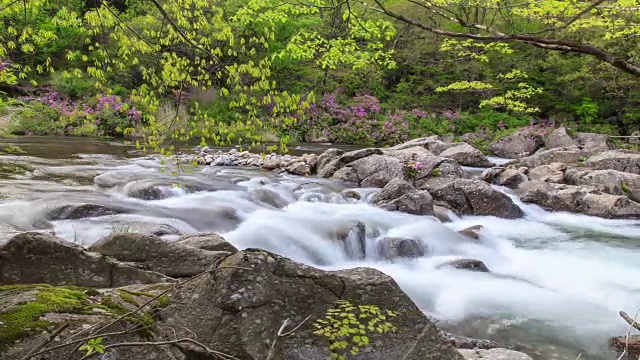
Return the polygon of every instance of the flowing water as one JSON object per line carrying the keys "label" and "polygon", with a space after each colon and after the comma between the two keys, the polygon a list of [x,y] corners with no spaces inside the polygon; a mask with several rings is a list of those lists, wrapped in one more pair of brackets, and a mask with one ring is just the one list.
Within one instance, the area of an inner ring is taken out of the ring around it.
{"label": "flowing water", "polygon": [[[307,264],[330,270],[361,266],[374,267],[392,276],[417,304],[444,327],[466,335],[495,340],[527,349],[539,359],[574,359],[581,353],[581,359],[616,359],[616,355],[607,348],[607,338],[627,333],[627,325],[616,315],[620,309],[633,314],[640,305],[640,221],[608,220],[565,213],[550,213],[532,205],[523,204],[514,196],[527,215],[521,220],[507,220],[490,217],[463,217],[444,225],[431,218],[381,210],[367,204],[378,189],[351,189],[346,185],[322,179],[279,175],[254,169],[202,167],[177,178],[157,157],[143,157],[127,146],[88,139],[69,139],[34,138],[4,141],[0,146],[17,145],[26,150],[26,154],[1,156],[0,192],[6,197],[0,205],[0,220],[9,235],[13,228],[53,232],[62,238],[87,245],[115,231],[147,231],[156,233],[171,241],[181,233],[218,232],[238,248],[263,248]],[[375,254],[375,239],[386,236],[419,239],[429,246],[428,256],[409,260],[383,261],[371,256],[359,261],[349,258],[334,235],[357,221],[366,224],[368,254]],[[483,260],[492,273],[478,273],[437,267],[445,262],[462,258]],[[466,241],[453,232],[478,223],[484,226],[479,243]],[[84,204],[102,206],[97,213],[72,212],[60,217],[61,210]],[[151,189],[159,200],[144,200],[145,189]],[[25,164],[28,170],[25,174],[5,164]],[[327,146],[311,145],[299,151],[321,151]]]}

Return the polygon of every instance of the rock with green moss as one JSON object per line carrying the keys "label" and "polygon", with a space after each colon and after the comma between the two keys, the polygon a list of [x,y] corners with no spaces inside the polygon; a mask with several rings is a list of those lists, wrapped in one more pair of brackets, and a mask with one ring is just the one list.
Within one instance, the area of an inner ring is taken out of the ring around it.
{"label": "rock with green moss", "polygon": [[[235,253],[221,262],[217,269],[198,278],[180,288],[174,293],[170,304],[161,312],[165,322],[158,330],[166,336],[189,337],[196,338],[210,348],[225,352],[243,360],[265,360],[279,329],[287,319],[289,324],[283,331],[289,331],[302,324],[292,335],[280,338],[274,350],[274,359],[298,360],[331,358],[329,351],[330,343],[323,337],[313,333],[315,321],[324,317],[340,298],[354,304],[375,306],[379,309],[397,312],[398,316],[390,320],[397,330],[393,333],[379,334],[373,330],[367,333],[373,346],[361,350],[357,355],[348,357],[354,360],[385,360],[394,359],[417,360],[462,360],[461,356],[441,337],[436,327],[389,276],[371,268],[359,268],[333,272],[323,271],[262,250],[246,250]],[[201,347],[183,346],[189,351],[190,359],[211,359]]]}
{"label": "rock with green moss", "polygon": [[[115,336],[107,336],[103,341],[106,346],[117,342],[148,341],[153,338],[154,315],[159,305],[158,300],[137,311],[132,313],[140,305],[132,305],[131,301],[142,304],[157,296],[171,284],[144,285],[132,286],[119,289],[110,289],[102,290],[69,286],[58,287],[39,284],[31,285],[12,285],[0,286],[0,360],[10,360],[21,359],[35,348],[45,349],[66,343],[70,345],[46,353],[45,358],[49,360],[81,359],[87,352],[76,349],[86,341],[72,342],[91,336],[90,329],[95,329],[108,324],[119,318],[123,318],[113,325],[105,327],[101,333],[120,332],[124,329],[132,329],[132,331]],[[177,359],[167,355],[167,349],[145,348],[118,348],[113,354],[113,359]],[[40,345],[48,341],[48,337],[55,332],[57,336],[41,348]],[[130,300],[125,302],[119,295],[127,293]],[[166,299],[163,307],[168,303]]]}
{"label": "rock with green moss", "polygon": [[77,245],[44,233],[29,232],[17,235],[0,246],[0,285],[44,283],[54,285],[69,285],[108,288],[142,283],[146,284],[172,281],[162,274],[135,268],[109,258],[88,251]]}

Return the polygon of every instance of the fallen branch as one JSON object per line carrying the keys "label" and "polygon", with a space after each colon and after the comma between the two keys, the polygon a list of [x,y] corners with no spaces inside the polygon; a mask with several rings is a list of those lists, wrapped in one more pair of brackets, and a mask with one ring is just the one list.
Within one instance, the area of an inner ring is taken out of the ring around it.
{"label": "fallen branch", "polygon": [[[622,311],[620,311],[619,314],[630,326],[638,330],[640,330],[640,323],[638,322],[634,319],[629,316],[626,312]],[[637,313],[636,316],[637,318]]]}
{"label": "fallen branch", "polygon": [[[220,359],[239,360],[231,355],[216,351],[209,348],[205,345],[195,340],[188,338],[181,338],[183,339],[171,340],[167,341],[149,342],[130,342],[110,344],[105,346],[105,350],[121,347],[134,347],[153,346],[157,346],[172,345],[182,343],[190,343],[194,345],[198,346],[202,348],[210,354]],[[98,353],[94,353],[83,356],[80,360],[85,360],[95,355],[98,355]]]}
{"label": "fallen branch", "polygon": [[[616,359],[618,360],[622,360],[629,351],[629,340],[632,328],[636,327],[635,326],[634,324],[639,324],[635,321],[640,313],[640,309],[638,310],[637,310],[633,319],[630,318],[627,314],[622,311],[621,310],[620,314],[629,324],[629,328],[626,335],[625,340],[625,349],[624,347],[622,354]],[[631,321],[627,320],[627,318],[631,320]]]}
{"label": "fallen branch", "polygon": [[303,325],[310,317],[310,316],[307,317],[295,327],[291,330],[287,332],[284,332],[287,326],[289,325],[290,319],[287,318],[283,323],[279,329],[272,343],[266,360],[273,360],[275,356],[276,351],[275,351],[277,343],[280,338],[283,338],[291,335]]}
{"label": "fallen branch", "polygon": [[69,323],[64,323],[49,335],[42,343],[35,347],[26,354],[23,358],[23,360],[31,357],[45,346],[52,341],[69,326]]}

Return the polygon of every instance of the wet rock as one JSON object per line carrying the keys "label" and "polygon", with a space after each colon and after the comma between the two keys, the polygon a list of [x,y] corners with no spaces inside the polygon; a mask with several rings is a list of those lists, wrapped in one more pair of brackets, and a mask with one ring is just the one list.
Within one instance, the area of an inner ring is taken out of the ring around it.
{"label": "wet rock", "polygon": [[439,136],[436,135],[432,136],[426,137],[410,140],[404,143],[388,148],[386,149],[390,151],[408,149],[406,148],[420,147],[427,148],[427,144],[438,141],[442,142],[442,140]]}
{"label": "wet rock", "polygon": [[311,166],[303,162],[298,162],[289,166],[286,170],[290,173],[295,175],[306,176],[311,174]]}
{"label": "wet rock", "polygon": [[580,147],[584,150],[594,153],[606,151],[614,149],[615,147],[611,142],[609,136],[605,134],[589,133],[578,132],[575,135],[576,138]]}
{"label": "wet rock", "polygon": [[635,218],[640,217],[640,203],[634,202],[625,196],[613,195],[604,193],[594,187],[559,184],[537,181],[530,181],[520,185],[517,192],[522,201],[536,204],[549,209],[557,211],[575,212],[595,216],[606,218]]}
{"label": "wet rock", "polygon": [[608,169],[631,173],[640,175],[640,153],[625,152],[621,150],[611,150],[592,156],[586,160],[586,165],[594,168],[600,170]]}
{"label": "wet rock", "polygon": [[555,148],[547,150],[542,150],[531,156],[526,157],[514,162],[520,165],[531,169],[543,165],[551,164],[555,162],[570,165],[578,165],[583,163],[589,155],[590,153],[577,147],[562,147],[560,148]]}
{"label": "wet rock", "polygon": [[587,170],[571,169],[566,172],[565,177],[567,183],[573,185],[584,185],[596,187],[598,189],[609,194],[628,196],[632,201],[640,202],[640,175],[614,170]]}
{"label": "wet rock", "polygon": [[560,127],[555,129],[549,134],[545,140],[544,145],[547,149],[569,147],[576,147],[579,145],[577,140],[576,140],[570,135],[565,127]]}
{"label": "wet rock", "polygon": [[[221,156],[217,156],[211,164],[213,166],[236,166],[236,164],[230,156],[226,155],[219,155]],[[233,149],[228,153],[231,154],[236,149]]]}
{"label": "wet rock", "polygon": [[478,272],[490,272],[487,266],[481,261],[473,259],[459,259],[461,260],[456,260],[439,265],[437,268],[442,268],[449,267],[457,269],[473,271]]}
{"label": "wet rock", "polygon": [[333,180],[338,180],[354,182],[363,187],[384,187],[390,181],[396,178],[404,178],[404,172],[403,166],[399,160],[393,157],[389,156],[375,154],[361,158],[350,163],[332,176]]}
{"label": "wet rock", "polygon": [[[196,338],[205,345],[244,360],[263,360],[270,349],[277,332],[285,320],[289,318],[289,329],[300,324],[300,328],[290,336],[280,338],[273,358],[290,360],[321,359],[330,357],[326,339],[313,334],[313,322],[302,320],[322,318],[339,298],[356,304],[375,305],[382,309],[396,311],[400,314],[391,320],[398,330],[385,334],[369,333],[372,349],[363,348],[359,355],[353,356],[353,360],[386,360],[402,357],[407,360],[461,360],[461,355],[441,338],[437,328],[403,292],[392,278],[374,269],[360,268],[331,272],[315,269],[268,252],[256,250],[239,252],[225,259],[213,273],[203,275],[175,291],[171,302],[162,312],[165,326],[160,329],[167,336]],[[189,347],[190,356],[195,359],[208,358],[204,350],[196,347]]]}
{"label": "wet rock", "polygon": [[434,216],[444,223],[453,221],[449,213],[454,211],[445,206],[437,205],[434,204],[433,209],[434,207]]}
{"label": "wet rock", "polygon": [[489,167],[495,165],[479,150],[465,143],[449,148],[439,154],[440,157],[449,158],[456,160],[460,164],[465,166],[480,167]]}
{"label": "wet rock", "polygon": [[395,157],[404,163],[408,162],[410,160],[414,160],[418,161],[427,157],[435,157],[435,155],[423,147],[414,147],[404,148],[397,150],[386,150],[385,153]]}
{"label": "wet rock", "polygon": [[254,189],[250,189],[249,193],[253,199],[265,204],[272,206],[272,207],[281,209],[287,206],[289,202],[276,192],[272,190],[264,188],[256,188]]}
{"label": "wet rock", "polygon": [[85,250],[81,247],[66,241],[47,234],[32,232],[17,235],[0,247],[0,263],[2,270],[0,274],[0,284],[4,285],[15,284],[33,284],[70,285],[92,287],[116,287],[139,283],[154,283],[170,281],[166,277],[158,273],[137,269],[116,261]]}
{"label": "wet rock", "polygon": [[399,258],[415,258],[425,256],[425,247],[420,241],[412,239],[391,237],[384,237],[378,241],[377,246],[378,254],[381,258],[391,260]]}
{"label": "wet rock", "polygon": [[425,143],[424,147],[431,152],[436,155],[441,155],[445,151],[451,148],[459,146],[466,143],[450,143],[440,140],[436,138],[429,138],[431,139]]}
{"label": "wet rock", "polygon": [[442,337],[454,347],[458,349],[485,349],[500,348],[501,346],[500,344],[494,341],[487,340],[481,339],[477,339],[459,335],[453,334],[443,330],[440,331]]}
{"label": "wet rock", "polygon": [[[319,176],[324,178],[331,177],[337,169],[337,162],[339,157],[344,154],[343,150],[333,148],[327,150],[318,156],[316,167],[317,172]],[[331,162],[333,165],[329,166]]]}
{"label": "wet rock", "polygon": [[521,131],[503,138],[493,143],[490,147],[491,152],[492,152],[498,156],[506,158],[512,158],[516,159],[532,155],[534,153],[544,145],[544,140],[541,135],[528,131]]}
{"label": "wet rock", "polygon": [[621,359],[628,360],[636,360],[640,355],[640,335],[630,335],[628,339],[626,335],[624,336],[619,336],[611,338],[609,342],[610,346],[614,349],[621,354],[626,350],[627,356]]}
{"label": "wet rock", "polygon": [[533,360],[531,357],[523,353],[515,351],[502,348],[494,348],[492,349],[460,349],[459,352],[463,355],[464,359],[469,360]]}
{"label": "wet rock", "polygon": [[199,234],[182,236],[176,243],[184,245],[193,247],[204,250],[218,252],[225,252],[234,253],[239,250],[234,246],[228,242],[221,236],[217,234],[213,233],[203,233]]}
{"label": "wet rock", "polygon": [[460,235],[476,240],[480,240],[480,236],[478,232],[482,230],[484,226],[480,225],[476,225],[457,231]]}
{"label": "wet rock", "polygon": [[433,199],[427,191],[422,190],[418,190],[409,183],[399,178],[392,180],[386,184],[384,188],[374,197],[373,202],[377,207],[392,211],[398,211],[418,215],[434,215],[433,204]]}
{"label": "wet rock", "polygon": [[343,242],[345,252],[350,259],[363,259],[366,255],[366,225],[362,222],[359,221],[345,229],[347,231],[339,231],[337,239]]}
{"label": "wet rock", "polygon": [[493,216],[510,219],[520,218],[524,215],[523,211],[505,194],[493,188],[485,182],[479,180],[463,179],[443,179],[437,178],[423,184],[435,200],[444,202],[453,208],[456,212],[461,214]]}
{"label": "wet rock", "polygon": [[53,221],[55,220],[78,219],[103,216],[126,213],[130,211],[122,207],[110,206],[95,204],[68,204],[53,209],[48,212],[45,219]]}
{"label": "wet rock", "polygon": [[542,165],[530,170],[528,175],[530,180],[534,180],[546,182],[559,183],[564,183],[565,177],[565,173],[567,169],[567,165],[563,163],[556,163],[558,162],[547,165]]}
{"label": "wet rock", "polygon": [[176,195],[182,192],[190,192],[229,190],[238,190],[242,188],[231,183],[213,180],[207,182],[190,179],[178,179],[174,182],[166,180],[145,179],[127,183],[122,189],[127,196],[145,200],[156,200],[168,198]]}
{"label": "wet rock", "polygon": [[282,161],[279,157],[275,157],[270,159],[265,160],[264,164],[261,166],[265,169],[270,170],[274,170],[280,168],[282,165]]}
{"label": "wet rock", "polygon": [[315,170],[316,166],[318,162],[318,156],[315,154],[304,154],[303,156],[302,154],[301,160],[303,161],[311,167],[312,171]]}
{"label": "wet rock", "polygon": [[143,234],[127,233],[129,234],[115,234],[107,237],[91,245],[89,249],[98,253],[109,256],[121,261],[137,263],[147,269],[173,277],[189,277],[205,271],[216,262],[231,253],[224,251],[208,251],[178,243],[171,243],[157,237]]}
{"label": "wet rock", "polygon": [[357,160],[365,158],[374,155],[383,155],[383,150],[376,148],[367,148],[353,151],[345,153],[339,157],[339,164],[349,164]]}
{"label": "wet rock", "polygon": [[510,166],[511,167],[493,167],[485,170],[482,174],[482,180],[495,185],[502,186],[510,188],[516,188],[520,184],[524,182],[529,180],[526,174],[519,170],[514,167]]}

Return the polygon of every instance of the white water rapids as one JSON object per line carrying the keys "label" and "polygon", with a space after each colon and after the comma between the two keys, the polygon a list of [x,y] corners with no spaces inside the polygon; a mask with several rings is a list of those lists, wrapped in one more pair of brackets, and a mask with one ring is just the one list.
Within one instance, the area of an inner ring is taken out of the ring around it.
{"label": "white water rapids", "polygon": [[[56,235],[68,240],[88,244],[122,227],[131,229],[162,226],[183,233],[218,232],[238,248],[262,248],[304,263],[329,270],[360,266],[374,267],[392,276],[402,288],[425,312],[441,321],[443,326],[471,336],[490,338],[509,345],[520,344],[548,359],[575,359],[580,353],[583,359],[616,359],[607,346],[608,337],[626,334],[628,326],[617,316],[620,309],[633,314],[640,305],[640,221],[608,220],[565,213],[549,213],[535,206],[519,203],[527,215],[521,220],[507,220],[490,217],[465,217],[444,225],[431,218],[381,210],[366,203],[377,189],[353,189],[361,195],[360,201],[344,196],[345,185],[321,179],[280,176],[257,170],[205,167],[178,178],[159,169],[159,161],[153,158],[119,159],[103,156],[79,156],[72,160],[16,159],[31,163],[35,170],[23,176],[13,176],[0,181],[3,193],[10,197],[0,205],[0,222],[26,229],[54,230]],[[389,261],[349,259],[339,244],[330,238],[334,231],[357,221],[364,222],[367,230],[367,246],[373,248],[376,238],[388,236],[418,239],[429,247],[428,255],[417,259]],[[122,210],[117,214],[84,218],[45,221],[48,212],[57,206],[81,203],[100,204]],[[483,261],[492,272],[483,273],[435,267],[445,262],[469,257]],[[146,181],[156,181],[167,199],[143,200],[128,195]],[[453,231],[477,224],[483,225],[480,244],[463,240]],[[169,185],[178,182],[214,184],[200,192]],[[166,235],[169,241],[177,235]]]}

